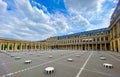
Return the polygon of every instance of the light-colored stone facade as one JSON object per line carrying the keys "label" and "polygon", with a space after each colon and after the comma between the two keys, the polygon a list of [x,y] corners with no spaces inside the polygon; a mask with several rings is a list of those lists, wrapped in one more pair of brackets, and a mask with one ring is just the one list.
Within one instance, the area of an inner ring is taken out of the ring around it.
{"label": "light-colored stone facade", "polygon": [[110,45],[111,51],[113,51],[120,52],[120,0],[119,0],[118,4],[114,12],[111,17],[111,20],[109,28],[110,28],[110,37],[111,41],[110,39]]}
{"label": "light-colored stone facade", "polygon": [[109,40],[110,36],[110,32],[108,28],[104,28],[102,29],[94,30],[90,31],[82,32],[74,34],[62,36],[52,37],[47,39],[46,42],[47,44],[51,44],[49,47],[49,48],[54,49],[59,49],[74,50],[99,50],[103,51],[110,50],[110,38]]}
{"label": "light-colored stone facade", "polygon": [[18,51],[31,50],[39,50],[46,49],[45,46],[46,45],[42,42],[30,41],[19,40],[9,39],[0,38],[0,50],[14,51]]}

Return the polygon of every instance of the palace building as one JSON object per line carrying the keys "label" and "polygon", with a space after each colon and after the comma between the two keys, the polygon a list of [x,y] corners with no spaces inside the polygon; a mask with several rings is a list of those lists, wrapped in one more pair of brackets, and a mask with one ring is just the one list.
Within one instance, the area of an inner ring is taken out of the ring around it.
{"label": "palace building", "polygon": [[117,51],[118,52],[119,51],[120,53],[120,0],[119,1],[115,10],[111,17],[110,26],[109,25],[110,31],[110,41],[111,39],[110,44],[111,51]]}
{"label": "palace building", "polygon": [[0,38],[0,50],[16,51],[33,50],[39,50],[56,49],[73,50],[96,50],[105,51],[109,50],[113,51],[120,52],[120,1],[119,1],[115,10],[111,17],[110,26],[107,28],[98,29],[89,31],[81,32],[67,35],[61,36],[57,36],[48,38],[44,41],[27,41],[23,40],[9,39]]}
{"label": "palace building", "polygon": [[14,51],[18,51],[31,50],[38,50],[45,49],[44,46],[45,48],[45,44],[42,42],[30,41],[20,40],[12,39],[8,39],[0,38],[0,50]]}
{"label": "palace building", "polygon": [[64,49],[79,50],[110,50],[110,41],[109,36],[110,38],[110,32],[109,28],[105,28],[101,29],[94,30],[83,32],[67,35],[63,36],[59,36],[48,38],[46,41],[46,43],[50,44],[50,47],[48,48],[55,49]]}

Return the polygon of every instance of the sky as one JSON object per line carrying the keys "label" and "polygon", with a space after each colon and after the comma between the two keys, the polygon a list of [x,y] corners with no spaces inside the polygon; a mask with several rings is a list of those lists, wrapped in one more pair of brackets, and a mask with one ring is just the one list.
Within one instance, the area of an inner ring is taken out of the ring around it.
{"label": "sky", "polygon": [[119,0],[0,0],[0,38],[21,39],[19,40],[29,40],[33,41],[44,40],[47,38],[55,36],[58,36],[70,34],[81,32],[95,29],[104,28],[108,27],[110,22],[110,18],[115,8],[118,1]]}

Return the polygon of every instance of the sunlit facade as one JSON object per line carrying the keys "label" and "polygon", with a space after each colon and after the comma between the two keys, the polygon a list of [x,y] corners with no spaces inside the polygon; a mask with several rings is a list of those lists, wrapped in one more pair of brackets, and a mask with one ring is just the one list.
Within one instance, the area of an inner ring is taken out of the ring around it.
{"label": "sunlit facade", "polygon": [[55,49],[59,49],[74,50],[103,50],[107,51],[105,50],[110,50],[110,41],[109,36],[110,38],[110,32],[109,28],[104,28],[102,29],[93,30],[89,31],[83,32],[67,35],[63,36],[59,36],[48,38],[46,41],[47,44],[50,44],[50,47],[48,48]]}
{"label": "sunlit facade", "polygon": [[28,41],[23,40],[9,39],[0,38],[0,50],[14,51],[20,51],[33,50],[40,50],[45,49],[45,44],[42,42]]}
{"label": "sunlit facade", "polygon": [[110,27],[110,41],[111,39],[110,44],[111,51],[115,51],[120,52],[120,1],[119,1],[117,6],[113,14],[112,13],[109,29]]}

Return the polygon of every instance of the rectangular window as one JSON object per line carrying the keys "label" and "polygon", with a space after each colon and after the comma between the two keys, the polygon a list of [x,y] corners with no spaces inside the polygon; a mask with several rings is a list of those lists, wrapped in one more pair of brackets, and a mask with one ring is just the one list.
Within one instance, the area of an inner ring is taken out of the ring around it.
{"label": "rectangular window", "polygon": [[95,42],[95,38],[93,38],[94,43]]}
{"label": "rectangular window", "polygon": [[102,36],[101,41],[104,41],[103,37]]}
{"label": "rectangular window", "polygon": [[106,42],[108,39],[108,37],[105,37]]}
{"label": "rectangular window", "polygon": [[99,38],[97,38],[97,41],[99,41]]}

